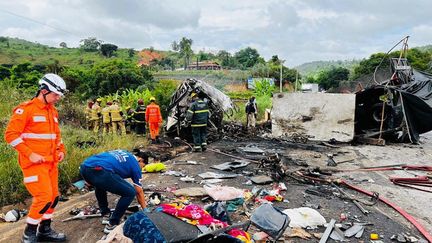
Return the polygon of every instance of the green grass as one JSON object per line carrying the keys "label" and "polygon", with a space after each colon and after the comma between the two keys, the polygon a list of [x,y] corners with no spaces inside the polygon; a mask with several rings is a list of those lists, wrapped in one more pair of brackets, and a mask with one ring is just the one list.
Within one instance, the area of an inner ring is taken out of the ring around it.
{"label": "green grass", "polygon": [[[85,158],[97,153],[113,149],[131,149],[135,147],[147,145],[147,141],[142,137],[138,138],[132,135],[122,136],[107,135],[106,137],[96,136],[91,132],[75,126],[61,124],[62,138],[66,146],[67,153],[64,161],[59,164],[59,186],[61,191],[65,192],[71,187],[71,183],[79,179],[79,166]],[[2,139],[0,141],[0,207],[6,205],[24,201],[29,195],[22,182],[23,177],[17,161],[17,152]],[[10,117],[12,109],[18,104],[32,97],[32,93],[5,86],[0,89],[0,111],[2,115],[0,118],[0,132],[2,136]],[[77,110],[83,110],[82,104],[69,102],[69,100],[64,100],[59,106],[60,121],[63,116],[69,116],[78,114]],[[96,146],[82,148],[76,145],[78,141],[94,141]],[[68,123],[74,124],[73,120]]]}
{"label": "green grass", "polygon": [[[56,60],[63,66],[74,66],[78,65],[85,66],[90,66],[107,58],[103,56],[98,52],[86,52],[78,48],[64,48],[48,47],[48,46],[19,39],[13,38],[9,38],[9,47],[4,43],[0,43],[0,64],[18,64],[27,62],[31,62],[33,64],[38,64],[47,65],[52,63]],[[134,55],[131,59],[129,56],[128,49],[118,49],[115,53],[115,58],[126,60],[130,59],[137,63],[138,60],[138,55]]]}

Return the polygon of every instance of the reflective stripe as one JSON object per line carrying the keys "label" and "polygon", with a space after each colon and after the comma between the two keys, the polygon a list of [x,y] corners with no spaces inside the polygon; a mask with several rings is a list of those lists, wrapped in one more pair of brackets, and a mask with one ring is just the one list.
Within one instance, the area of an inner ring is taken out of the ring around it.
{"label": "reflective stripe", "polygon": [[189,110],[188,111],[188,112],[193,113],[195,113],[193,111]]}
{"label": "reflective stripe", "polygon": [[42,219],[51,219],[53,216],[53,214],[43,214]]}
{"label": "reflective stripe", "polygon": [[203,110],[195,111],[195,113],[200,113],[209,112],[208,108],[207,110]]}
{"label": "reflective stripe", "polygon": [[33,116],[33,121],[36,122],[46,122],[47,121],[45,116]]}
{"label": "reflective stripe", "polygon": [[18,145],[19,144],[24,142],[21,137],[18,137],[18,138],[10,142],[9,144],[14,147]]}
{"label": "reflective stripe", "polygon": [[57,123],[58,123],[58,118],[56,117],[54,117],[54,122]]}
{"label": "reflective stripe", "polygon": [[192,124],[191,127],[202,127],[207,126],[207,124]]}
{"label": "reflective stripe", "polygon": [[28,217],[27,216],[26,222],[30,224],[35,225],[39,224],[41,220],[39,219],[35,219]]}
{"label": "reflective stripe", "polygon": [[204,142],[204,143],[201,144],[205,146],[208,144]]}
{"label": "reflective stripe", "polygon": [[36,182],[38,181],[38,177],[36,174],[35,176],[31,176],[27,177],[24,178],[24,183],[29,183]]}
{"label": "reflective stripe", "polygon": [[39,139],[56,139],[56,134],[45,134],[29,133],[22,133],[21,136],[21,138]]}

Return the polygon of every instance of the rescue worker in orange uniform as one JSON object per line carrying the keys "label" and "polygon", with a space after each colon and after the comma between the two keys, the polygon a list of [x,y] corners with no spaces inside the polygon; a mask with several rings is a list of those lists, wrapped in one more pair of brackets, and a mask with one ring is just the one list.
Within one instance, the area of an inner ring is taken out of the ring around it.
{"label": "rescue worker in orange uniform", "polygon": [[151,103],[146,107],[145,119],[148,124],[149,129],[152,142],[153,143],[159,142],[159,127],[162,122],[162,118],[160,110],[160,108],[156,103],[156,99],[153,97],[151,97],[150,100]]}
{"label": "rescue worker in orange uniform", "polygon": [[5,131],[5,140],[18,151],[18,161],[24,177],[23,181],[26,188],[33,197],[28,216],[26,220],[27,224],[22,237],[22,242],[30,243],[40,241],[50,241],[61,242],[66,241],[66,236],[62,233],[55,232],[51,227],[51,219],[59,198],[58,185],[58,163],[64,159],[65,155],[65,149],[61,139],[59,124],[58,113],[54,105],[59,101],[66,91],[66,85],[63,79],[58,75],[49,73],[43,76],[39,81],[39,88],[35,98],[29,101],[22,103],[15,108]]}

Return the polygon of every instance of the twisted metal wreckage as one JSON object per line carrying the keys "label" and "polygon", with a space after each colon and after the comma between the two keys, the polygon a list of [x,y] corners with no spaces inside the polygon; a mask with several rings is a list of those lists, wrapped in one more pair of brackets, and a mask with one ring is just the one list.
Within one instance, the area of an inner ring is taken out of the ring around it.
{"label": "twisted metal wreckage", "polygon": [[356,94],[356,103],[355,116],[356,118],[355,129],[356,136],[375,137],[396,142],[404,142],[419,143],[419,135],[432,130],[432,75],[424,72],[418,71],[412,68],[405,57],[407,53],[407,47],[408,36],[396,44],[403,43],[402,51],[399,58],[390,58],[391,77],[385,81],[378,82],[375,77],[376,72],[383,61],[376,67],[374,74],[375,85],[362,90]]}
{"label": "twisted metal wreckage", "polygon": [[169,113],[165,130],[168,135],[181,137],[190,140],[191,136],[191,131],[186,121],[185,117],[188,109],[192,101],[189,95],[193,92],[198,93],[202,98],[208,102],[210,112],[208,126],[211,135],[221,134],[223,124],[222,123],[224,114],[231,116],[237,108],[229,97],[214,87],[201,80],[193,79],[186,79],[177,89],[171,97],[171,101],[167,109]]}

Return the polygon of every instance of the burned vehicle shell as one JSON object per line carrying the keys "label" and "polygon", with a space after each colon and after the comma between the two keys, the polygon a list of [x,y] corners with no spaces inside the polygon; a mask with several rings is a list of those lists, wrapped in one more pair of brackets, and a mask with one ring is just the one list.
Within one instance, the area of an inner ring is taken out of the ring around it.
{"label": "burned vehicle shell", "polygon": [[224,114],[231,116],[233,114],[235,107],[230,98],[219,90],[201,80],[193,79],[186,79],[177,89],[175,93],[171,96],[171,101],[167,109],[169,113],[165,130],[168,136],[177,136],[191,141],[191,131],[185,120],[186,114],[192,102],[190,95],[193,92],[198,93],[208,104],[210,113],[209,115],[208,130],[216,132],[222,130],[222,122]]}
{"label": "burned vehicle shell", "polygon": [[355,133],[359,136],[381,138],[395,142],[404,142],[419,143],[419,135],[432,130],[432,75],[412,69],[408,64],[406,59],[399,60],[391,59],[391,65],[393,74],[390,79],[365,89],[356,94]]}

